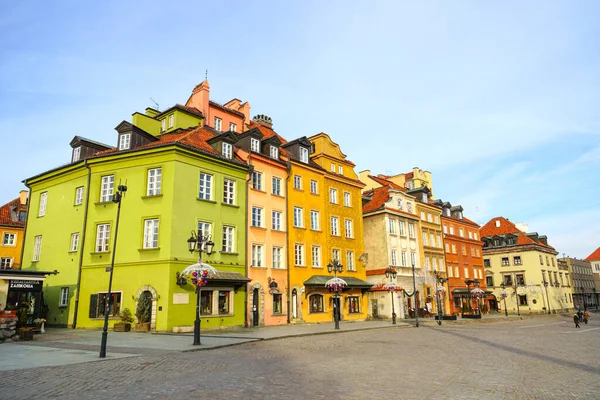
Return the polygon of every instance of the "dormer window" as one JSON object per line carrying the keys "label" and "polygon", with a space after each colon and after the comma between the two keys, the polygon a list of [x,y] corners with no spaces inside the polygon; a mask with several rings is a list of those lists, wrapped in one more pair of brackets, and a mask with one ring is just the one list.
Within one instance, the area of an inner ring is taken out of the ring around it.
{"label": "dormer window", "polygon": [[166,130],[166,119],[162,119],[164,120],[161,120],[161,132],[167,131]]}
{"label": "dormer window", "polygon": [[174,114],[170,114],[172,115],[169,115],[168,120],[168,127],[171,128],[174,126]]}
{"label": "dormer window", "polygon": [[397,201],[398,209],[402,210],[402,199],[398,199]]}
{"label": "dormer window", "polygon": [[232,158],[232,145],[228,143],[223,143],[222,146],[222,155],[227,158],[230,159]]}
{"label": "dormer window", "polygon": [[216,117],[214,119],[214,128],[215,130],[220,132],[222,129],[222,120],[220,118]]}
{"label": "dormer window", "polygon": [[81,153],[81,146],[77,147],[76,146],[73,150],[72,157],[72,162],[74,162],[79,161]]}
{"label": "dormer window", "polygon": [[123,134],[119,136],[119,150],[126,150],[130,148],[130,144],[131,134],[127,133],[128,134]]}
{"label": "dormer window", "polygon": [[260,152],[260,142],[259,140],[255,138],[251,138],[251,151],[256,152]]}
{"label": "dormer window", "polygon": [[236,132],[237,127],[235,123],[230,123],[229,126],[229,130],[233,132]]}
{"label": "dormer window", "polygon": [[270,146],[270,157],[274,159],[278,159],[279,157],[279,150],[278,148],[274,146]]}
{"label": "dormer window", "polygon": [[420,200],[424,203],[427,203],[428,202],[428,198],[427,193],[422,193],[422,200]]}
{"label": "dormer window", "polygon": [[303,147],[300,147],[299,149],[300,161],[306,163],[308,163],[309,153],[308,154],[308,149]]}

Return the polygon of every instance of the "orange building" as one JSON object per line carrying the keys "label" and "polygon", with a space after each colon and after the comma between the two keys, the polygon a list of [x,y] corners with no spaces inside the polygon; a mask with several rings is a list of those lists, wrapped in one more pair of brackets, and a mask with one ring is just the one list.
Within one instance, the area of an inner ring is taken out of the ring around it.
{"label": "orange building", "polygon": [[[479,225],[463,216],[463,208],[459,205],[454,207],[448,202],[437,200],[437,204],[442,207],[442,214],[443,236],[448,282],[448,289],[450,296],[450,312],[455,314],[465,312],[476,312],[484,303],[489,311],[486,297],[488,293],[482,257],[482,248],[483,244],[479,236]],[[484,291],[485,295],[477,297],[477,293],[471,293],[477,287]]]}
{"label": "orange building", "polygon": [[27,211],[28,191],[22,190],[18,198],[0,207],[0,269],[20,269],[21,265],[21,254],[24,236],[24,228],[27,217]]}

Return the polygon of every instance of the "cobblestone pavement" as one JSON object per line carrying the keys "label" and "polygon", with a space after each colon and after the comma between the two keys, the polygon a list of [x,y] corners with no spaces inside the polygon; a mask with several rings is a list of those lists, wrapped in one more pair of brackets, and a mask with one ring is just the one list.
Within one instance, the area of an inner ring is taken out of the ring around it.
{"label": "cobblestone pavement", "polygon": [[600,399],[600,319],[594,319],[576,330],[569,316],[548,316],[531,319],[483,324],[428,326],[418,328],[382,329],[254,342],[220,349],[188,353],[174,352],[62,366],[6,371],[0,375],[0,398],[15,399],[117,399],[222,399],[554,399]]}

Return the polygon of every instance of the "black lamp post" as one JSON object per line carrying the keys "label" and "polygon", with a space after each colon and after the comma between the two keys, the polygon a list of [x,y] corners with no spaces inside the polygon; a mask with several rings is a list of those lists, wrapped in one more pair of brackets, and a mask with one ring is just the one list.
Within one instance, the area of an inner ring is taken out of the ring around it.
{"label": "black lamp post", "polygon": [[[335,329],[339,330],[340,309],[339,304],[339,294],[340,284],[336,283],[329,287],[334,289],[334,299],[333,303],[334,319]],[[327,267],[329,273],[334,272],[334,280],[337,280],[337,272],[341,273],[343,269],[342,265],[337,258],[333,260],[333,261],[329,263]]]}
{"label": "black lamp post", "polygon": [[441,277],[438,271],[434,270],[433,272],[435,280],[435,292],[437,304],[438,312],[438,320],[437,322],[439,326],[440,324],[441,326],[443,317],[442,304],[440,293],[438,293],[438,281],[443,287],[444,283],[449,279],[447,278]]}
{"label": "black lamp post", "polygon": [[[210,235],[203,236],[201,231],[199,229],[197,233],[193,231],[191,233],[191,237],[187,240],[188,246],[188,250],[192,253],[197,250],[198,254],[198,264],[202,264],[202,253],[205,252],[210,256],[213,252],[214,244],[211,240]],[[197,281],[203,278],[200,276],[196,276],[196,292],[197,296],[196,309],[196,314],[194,324],[194,340],[193,345],[201,345],[200,332],[200,328],[201,320],[200,322],[201,306],[201,288],[203,281]]]}
{"label": "black lamp post", "polygon": [[416,289],[415,264],[413,260],[412,264],[412,268],[413,286],[413,294],[415,301],[415,326],[419,328],[419,324],[418,313],[419,312],[418,305],[418,295]]}
{"label": "black lamp post", "polygon": [[[477,303],[478,309],[478,315],[481,316],[481,306],[480,297],[482,297],[481,292],[478,292],[476,296]],[[479,288],[480,284],[480,282],[478,279],[474,279],[473,281],[473,285],[475,288]],[[475,292],[475,289],[474,290]]]}
{"label": "black lamp post", "polygon": [[546,281],[544,281],[543,284],[545,289],[546,297],[548,308],[548,314],[551,314],[551,310],[548,293],[548,287],[549,283]]}
{"label": "black lamp post", "polygon": [[502,288],[501,295],[502,298],[504,303],[505,316],[508,317],[508,313],[506,304],[506,300],[507,294],[506,289],[505,291],[506,285],[503,283],[501,283],[500,287]]}
{"label": "black lamp post", "polygon": [[[468,279],[463,282],[465,283],[467,287],[468,301],[468,307],[469,313],[472,313],[472,303],[470,290],[470,286],[474,284],[474,280]],[[464,311],[463,314],[464,316]]]}
{"label": "black lamp post", "polygon": [[109,311],[112,304],[112,285],[114,266],[116,250],[117,238],[120,217],[121,201],[127,189],[127,185],[118,185],[117,191],[113,196],[112,201],[118,204],[117,213],[115,224],[115,231],[112,256],[111,259],[111,266],[106,269],[110,272],[109,277],[109,283],[107,296],[105,300],[105,310],[103,330],[102,334],[99,358],[106,358],[106,353],[108,330]]}
{"label": "black lamp post", "polygon": [[385,276],[390,279],[390,285],[388,286],[388,290],[389,290],[391,294],[392,306],[392,324],[396,325],[396,317],[395,308],[394,301],[395,303],[394,296],[395,289],[392,285],[394,279],[395,281],[397,274],[397,273],[396,269],[392,267],[388,267],[385,271]]}

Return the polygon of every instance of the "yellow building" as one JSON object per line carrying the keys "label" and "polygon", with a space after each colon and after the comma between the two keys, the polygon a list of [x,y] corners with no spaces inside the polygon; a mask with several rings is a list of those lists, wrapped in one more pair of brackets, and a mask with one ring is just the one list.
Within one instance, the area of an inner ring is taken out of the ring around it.
{"label": "yellow building", "polygon": [[24,228],[27,215],[27,211],[28,191],[22,190],[18,198],[0,207],[0,269],[20,269],[21,263],[21,253],[23,244],[24,232]]}
{"label": "yellow building", "polygon": [[370,190],[381,186],[380,182],[377,181],[377,178],[386,180],[398,186],[405,188],[409,190],[419,188],[426,186],[430,191],[430,195],[433,199],[433,191],[432,176],[430,172],[414,167],[412,172],[393,175],[384,175],[380,174],[376,176],[370,176],[372,171],[368,170],[362,171],[359,173],[361,181],[366,184],[364,190]]}
{"label": "yellow building", "polygon": [[290,155],[290,171],[288,181],[288,240],[290,273],[289,284],[291,292],[291,321],[320,322],[333,320],[334,296],[325,289],[325,282],[334,275],[328,272],[327,266],[336,258],[343,266],[343,271],[339,276],[349,284],[338,299],[341,320],[365,319],[367,315],[368,298],[364,293],[372,286],[365,280],[366,272],[359,259],[363,252],[361,190],[364,185],[357,179],[353,163],[348,161],[337,145],[324,132],[309,138],[305,137],[289,142],[283,146]]}

